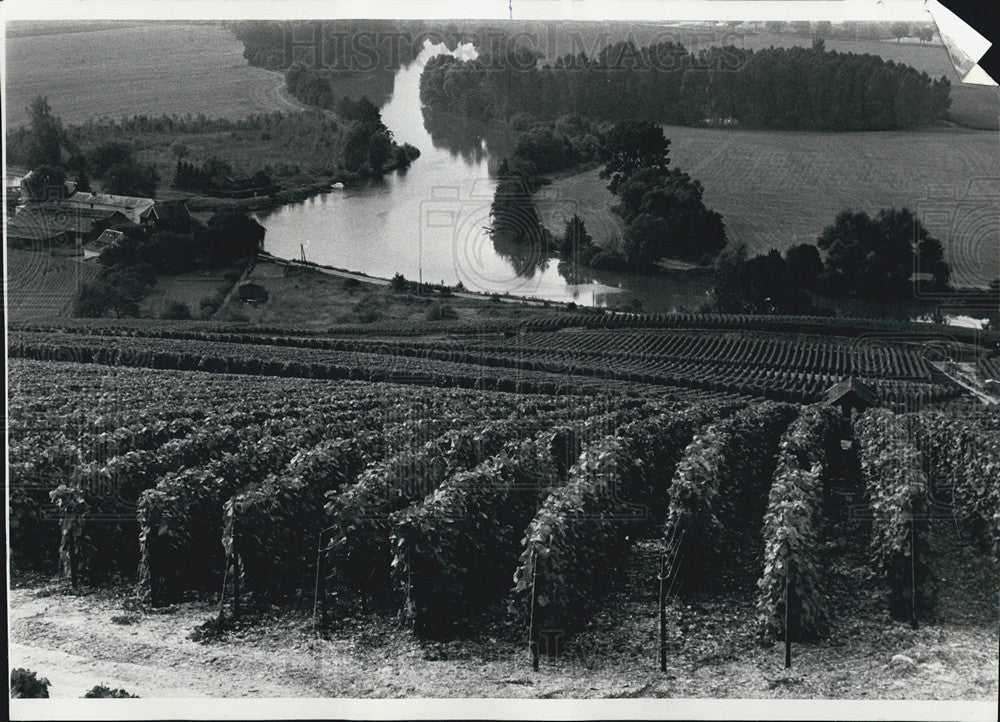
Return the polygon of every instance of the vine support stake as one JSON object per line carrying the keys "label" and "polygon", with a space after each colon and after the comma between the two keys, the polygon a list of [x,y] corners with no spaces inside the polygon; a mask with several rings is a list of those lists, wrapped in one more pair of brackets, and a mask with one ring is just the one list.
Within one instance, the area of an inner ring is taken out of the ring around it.
{"label": "vine support stake", "polygon": [[323,550],[323,532],[321,531],[318,537],[317,548],[316,571],[316,576],[314,592],[314,609],[313,614],[314,630],[315,632],[315,626],[317,607],[319,610],[321,628],[326,629],[328,623],[327,610],[325,570],[323,564],[324,555]]}
{"label": "vine support stake", "polygon": [[[786,566],[785,589],[785,598],[784,611],[785,615],[784,626],[785,658],[785,669],[791,668],[791,639],[789,625],[789,592],[791,572],[790,566]],[[786,558],[786,565],[789,563]]]}
{"label": "vine support stake", "polygon": [[224,603],[229,572],[232,561],[232,556],[231,552],[226,554],[226,559],[224,567],[224,574],[220,596],[218,616],[219,620],[222,620],[224,612]]}
{"label": "vine support stake", "polygon": [[911,515],[911,611],[911,628],[915,630],[918,628],[917,612],[916,607],[917,600],[916,587],[916,564],[917,546],[915,516]]}
{"label": "vine support stake", "polygon": [[666,600],[667,592],[665,568],[666,570],[666,554],[661,555],[661,563],[660,572],[658,576],[659,582],[659,629],[660,647],[659,651],[661,672],[666,672],[667,645],[666,630]]}
{"label": "vine support stake", "polygon": [[232,547],[233,551],[232,555],[233,567],[233,620],[239,619],[240,614],[240,570],[239,561],[237,524],[236,509],[234,508],[233,532]]}
{"label": "vine support stake", "polygon": [[71,585],[73,589],[78,589],[78,563],[76,545],[76,539],[74,535],[70,534],[68,549],[70,568]]}
{"label": "vine support stake", "polygon": [[533,551],[532,558],[532,581],[530,599],[529,632],[529,644],[532,660],[532,667],[534,671],[539,671],[539,647],[536,614],[536,606],[537,602],[536,593],[537,571],[537,551]]}

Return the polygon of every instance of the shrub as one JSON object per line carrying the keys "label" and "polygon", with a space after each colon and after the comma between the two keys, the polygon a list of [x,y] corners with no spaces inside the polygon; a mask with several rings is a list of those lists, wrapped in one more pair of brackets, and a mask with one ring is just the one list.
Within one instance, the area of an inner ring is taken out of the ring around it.
{"label": "shrub", "polygon": [[96,685],[83,695],[84,698],[138,698],[138,695],[131,694],[123,689],[112,689],[104,685]]}
{"label": "shrub", "polygon": [[12,699],[49,698],[48,688],[50,684],[49,680],[45,678],[37,678],[36,672],[21,668],[11,670],[10,677],[10,695]]}
{"label": "shrub", "polygon": [[187,320],[193,317],[190,309],[188,305],[182,302],[172,302],[163,314],[161,318],[175,320]]}

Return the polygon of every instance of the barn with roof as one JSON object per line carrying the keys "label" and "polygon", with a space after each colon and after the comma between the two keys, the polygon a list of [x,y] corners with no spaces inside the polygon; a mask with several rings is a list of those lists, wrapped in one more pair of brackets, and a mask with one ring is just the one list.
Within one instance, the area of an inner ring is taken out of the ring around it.
{"label": "barn with roof", "polygon": [[97,238],[104,231],[110,228],[118,230],[135,225],[120,211],[67,208],[57,201],[26,206],[7,221],[7,237],[9,242],[16,246],[33,250],[46,250],[68,253],[78,253],[81,246]]}
{"label": "barn with roof", "polygon": [[82,210],[119,212],[134,224],[139,225],[156,219],[155,203],[154,199],[137,197],[81,192],[75,192],[70,197],[57,201],[61,206]]}

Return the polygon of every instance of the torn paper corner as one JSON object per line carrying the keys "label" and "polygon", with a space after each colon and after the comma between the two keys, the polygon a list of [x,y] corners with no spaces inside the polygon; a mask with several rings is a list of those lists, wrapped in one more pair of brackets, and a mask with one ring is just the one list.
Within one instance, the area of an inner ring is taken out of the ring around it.
{"label": "torn paper corner", "polygon": [[963,78],[962,83],[997,86],[997,82],[976,64],[991,47],[991,42],[966,23],[958,16],[936,0],[925,0],[925,7],[937,26],[941,38],[958,73]]}

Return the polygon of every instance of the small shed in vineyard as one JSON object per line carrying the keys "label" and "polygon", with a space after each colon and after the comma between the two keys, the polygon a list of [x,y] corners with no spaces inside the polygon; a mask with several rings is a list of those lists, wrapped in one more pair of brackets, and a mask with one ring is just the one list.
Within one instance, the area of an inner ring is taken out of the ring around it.
{"label": "small shed in vineyard", "polygon": [[860,412],[872,407],[880,406],[877,393],[869,386],[856,377],[850,377],[831,386],[824,395],[824,403],[840,407],[844,416],[850,417],[852,410],[856,409]]}

